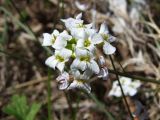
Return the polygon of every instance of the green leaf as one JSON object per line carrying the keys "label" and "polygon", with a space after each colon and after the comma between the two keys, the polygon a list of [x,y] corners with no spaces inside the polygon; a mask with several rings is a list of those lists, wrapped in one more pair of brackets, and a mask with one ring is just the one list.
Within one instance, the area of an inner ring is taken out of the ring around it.
{"label": "green leaf", "polygon": [[36,115],[40,109],[41,105],[36,103],[32,104],[32,105],[27,116],[25,120],[34,120],[34,119]]}
{"label": "green leaf", "polygon": [[20,96],[18,95],[14,95],[11,99],[10,103],[6,106],[3,108],[3,112],[9,115],[15,116],[14,117],[18,120],[34,120],[35,117],[40,108],[41,105],[36,103],[35,103],[30,106],[27,105],[27,100],[25,96],[24,95]]}
{"label": "green leaf", "polygon": [[5,107],[4,106],[3,112],[7,113],[7,114],[15,116],[17,119],[18,120],[24,120],[24,118],[25,118],[27,113],[29,109],[29,107],[27,105],[26,97],[25,96],[21,96],[15,95],[11,98],[11,102]]}

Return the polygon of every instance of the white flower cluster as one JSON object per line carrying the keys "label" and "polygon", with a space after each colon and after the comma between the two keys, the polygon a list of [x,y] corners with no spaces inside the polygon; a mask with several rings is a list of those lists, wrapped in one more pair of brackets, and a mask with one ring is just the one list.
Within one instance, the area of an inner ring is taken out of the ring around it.
{"label": "white flower cluster", "polygon": [[[138,89],[141,85],[140,81],[137,80],[133,81],[130,79],[132,78],[122,77],[121,76],[120,81],[124,94],[127,96],[127,95],[130,96],[134,96],[137,92]],[[120,87],[118,83],[118,81],[114,81],[116,82],[113,82],[112,88],[110,92],[109,91],[109,96],[112,96],[121,97],[122,95]]]}
{"label": "white flower cluster", "polygon": [[[50,46],[55,49],[54,50],[54,55],[50,56],[45,62],[45,64],[54,69],[58,68],[57,69],[61,72],[60,76],[58,76],[57,80],[59,84],[59,89],[64,90],[64,89],[81,88],[88,91],[88,92],[92,91],[88,83],[89,79],[94,75],[96,75],[101,78],[106,79],[108,74],[108,70],[105,66],[105,60],[102,56],[97,58],[96,50],[98,49],[97,45],[102,46],[104,54],[108,55],[113,54],[116,50],[117,49],[110,44],[110,43],[114,41],[115,41],[115,37],[114,37],[109,34],[107,26],[103,23],[102,23],[99,31],[97,33],[97,30],[92,28],[92,24],[84,24],[84,21],[81,19],[82,15],[81,13],[74,18],[62,19],[62,21],[67,29],[60,33],[58,30],[54,30],[52,34],[46,33],[43,34],[44,39],[42,45],[45,46]],[[71,63],[71,64],[68,68],[67,65]],[[99,63],[97,63],[97,59],[99,59]],[[70,79],[72,75],[72,82]]]}

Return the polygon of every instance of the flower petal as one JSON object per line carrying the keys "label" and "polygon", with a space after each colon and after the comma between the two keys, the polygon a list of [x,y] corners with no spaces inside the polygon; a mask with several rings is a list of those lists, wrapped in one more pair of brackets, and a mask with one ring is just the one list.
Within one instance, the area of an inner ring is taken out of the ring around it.
{"label": "flower petal", "polygon": [[62,90],[66,89],[68,86],[69,74],[66,72],[64,72],[55,79],[57,80],[59,85],[59,89]]}
{"label": "flower petal", "polygon": [[70,65],[71,69],[73,69],[78,68],[76,67],[80,64],[80,60],[76,58],[76,60],[75,58],[71,65],[71,67]]}
{"label": "flower petal", "polygon": [[59,31],[55,29],[52,34],[57,37],[60,33],[59,32]]}
{"label": "flower petal", "polygon": [[55,69],[56,64],[57,66],[58,61],[56,60],[54,55],[48,58],[47,59],[45,62],[46,65],[54,69]]}
{"label": "flower petal", "polygon": [[103,22],[100,27],[99,33],[102,34],[108,34],[109,33],[108,28],[109,27],[107,27],[105,22]]}
{"label": "flower petal", "polygon": [[59,50],[63,48],[67,45],[67,41],[63,40],[60,36],[58,36],[55,42],[52,46],[54,48]]}
{"label": "flower petal", "polygon": [[61,32],[59,36],[61,37],[61,39],[68,41],[72,39],[72,35],[71,37],[65,29],[62,33]]}
{"label": "flower petal", "polygon": [[105,44],[103,46],[103,50],[106,55],[110,55],[114,53],[116,50],[117,49],[110,44],[111,43],[105,42]]}
{"label": "flower petal", "polygon": [[77,20],[80,20],[82,17],[82,13],[79,13],[76,17]]}
{"label": "flower petal", "polygon": [[99,34],[93,34],[91,39],[93,43],[94,44],[98,44],[104,41],[103,40],[103,39],[101,35]]}
{"label": "flower petal", "polygon": [[64,62],[59,62],[56,67],[57,67],[60,72],[63,72],[65,64]]}
{"label": "flower petal", "polygon": [[43,38],[44,36],[42,46],[51,46],[52,44],[52,36],[48,33],[43,33]]}
{"label": "flower petal", "polygon": [[89,68],[96,74],[98,74],[100,71],[98,64],[93,60],[92,59],[89,65]]}
{"label": "flower petal", "polygon": [[99,73],[98,76],[98,77],[104,79],[102,80],[107,80],[108,78],[108,70],[105,66],[104,68],[101,68]]}
{"label": "flower petal", "polygon": [[80,58],[82,56],[87,56],[89,54],[87,50],[85,49],[76,48],[75,53],[77,58]]}
{"label": "flower petal", "polygon": [[72,51],[68,49],[64,48],[60,51],[60,55],[63,56],[66,61],[68,61],[68,60],[72,54]]}

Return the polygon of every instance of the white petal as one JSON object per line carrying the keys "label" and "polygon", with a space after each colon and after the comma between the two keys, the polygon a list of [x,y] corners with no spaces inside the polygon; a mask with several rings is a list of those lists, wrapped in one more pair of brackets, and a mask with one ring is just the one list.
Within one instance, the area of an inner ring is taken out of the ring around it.
{"label": "white petal", "polygon": [[109,41],[110,43],[116,41],[116,37],[115,37],[111,35],[109,35],[108,43]]}
{"label": "white petal", "polygon": [[93,43],[94,44],[98,44],[104,41],[103,40],[103,39],[101,35],[99,34],[94,34],[94,36],[93,34],[91,39]]}
{"label": "white petal", "polygon": [[54,69],[55,69],[56,64],[57,66],[58,61],[56,60],[54,55],[48,58],[47,59],[45,62],[46,65]]}
{"label": "white petal", "polygon": [[120,78],[120,82],[122,85],[126,85],[127,86],[131,84],[132,83],[131,78],[126,77],[122,77]]}
{"label": "white petal", "polygon": [[58,30],[54,30],[52,34],[57,37],[59,35],[59,31]]}
{"label": "white petal", "polygon": [[131,83],[133,87],[134,86],[135,88],[139,88],[141,86],[141,82],[137,80],[135,81],[134,81]]}
{"label": "white petal", "polygon": [[87,56],[89,54],[87,50],[78,48],[75,50],[76,57],[78,57],[78,58],[82,56]]}
{"label": "white petal", "polygon": [[55,42],[52,46],[54,48],[59,50],[63,48],[67,45],[67,41],[63,40],[60,36],[58,36]]}
{"label": "white petal", "polygon": [[43,40],[42,46],[48,46],[52,45],[52,36],[48,33],[44,33],[43,36],[44,37]]}
{"label": "white petal", "polygon": [[91,29],[93,27],[93,23],[89,23],[91,24],[87,24],[84,26],[88,29]]}
{"label": "white petal", "polygon": [[82,13],[79,13],[76,17],[77,20],[80,20],[82,17]]}
{"label": "white petal", "polygon": [[103,50],[106,55],[110,55],[114,53],[116,50],[117,49],[110,44],[111,43],[105,42],[105,44],[103,46]]}
{"label": "white petal", "polygon": [[71,37],[65,29],[62,33],[61,32],[59,36],[64,40],[68,40],[68,41],[72,39],[72,35]]}
{"label": "white petal", "polygon": [[65,60],[69,59],[72,54],[72,51],[68,49],[64,48],[63,48],[60,53],[60,55],[64,57]]}
{"label": "white petal", "polygon": [[68,89],[72,89],[77,88],[85,90],[86,90],[89,94],[91,90],[91,88],[87,83],[83,83],[85,84],[79,82],[76,80],[75,80],[69,85]]}
{"label": "white petal", "polygon": [[84,39],[79,39],[77,42],[77,46],[75,47],[84,47]]}
{"label": "white petal", "polygon": [[68,89],[73,89],[77,87],[77,85],[78,85],[76,80],[74,80],[69,86],[67,89],[70,90]]}
{"label": "white petal", "polygon": [[79,70],[75,69],[72,69],[71,71],[72,75],[76,78],[74,79],[79,79],[81,74],[80,74]]}
{"label": "white petal", "polygon": [[95,44],[92,44],[86,48],[90,51],[90,52],[94,54],[96,49],[94,45]]}
{"label": "white petal", "polygon": [[107,80],[108,78],[108,70],[105,66],[105,68],[101,68],[99,73],[98,76],[98,77],[104,79],[102,80]]}
{"label": "white petal", "polygon": [[112,96],[121,97],[122,95],[120,88],[121,87],[115,87],[117,88],[112,88],[109,93],[109,96]]}
{"label": "white petal", "polygon": [[80,60],[76,58],[72,63],[71,65],[71,69],[78,68],[76,67],[80,64]]}
{"label": "white petal", "polygon": [[84,29],[86,34],[89,36],[91,36],[96,33],[96,30],[94,29],[90,29],[86,28]]}
{"label": "white petal", "polygon": [[98,64],[93,60],[91,60],[90,65],[89,65],[91,70],[96,74],[98,74],[100,71]]}
{"label": "white petal", "polygon": [[67,88],[68,86],[69,74],[67,72],[63,72],[63,73],[56,78],[56,79],[58,82],[59,86],[58,86],[60,90],[63,90]]}
{"label": "white petal", "polygon": [[68,86],[68,84],[69,86],[68,81],[64,80],[62,81],[61,82],[58,87],[60,90],[65,90]]}
{"label": "white petal", "polygon": [[93,74],[93,72],[91,70],[87,69],[86,69],[83,74],[82,76],[84,80],[88,80]]}
{"label": "white petal", "polygon": [[136,95],[137,91],[137,90],[133,88],[129,88],[127,93],[128,93],[129,96],[133,96]]}
{"label": "white petal", "polygon": [[77,39],[85,39],[85,35],[86,35],[84,28],[73,28],[72,26],[71,31],[71,35]]}
{"label": "white petal", "polygon": [[85,70],[87,66],[86,63],[87,62],[82,61],[78,64],[77,68],[83,71]]}
{"label": "white petal", "polygon": [[65,79],[69,80],[69,74],[65,71],[55,79],[58,81],[59,81],[63,79]]}
{"label": "white petal", "polygon": [[109,32],[108,31],[108,27],[107,27],[105,22],[103,22],[100,27],[99,33],[102,34],[108,34]]}
{"label": "white petal", "polygon": [[60,72],[63,72],[65,64],[64,62],[59,62],[56,67],[58,68]]}

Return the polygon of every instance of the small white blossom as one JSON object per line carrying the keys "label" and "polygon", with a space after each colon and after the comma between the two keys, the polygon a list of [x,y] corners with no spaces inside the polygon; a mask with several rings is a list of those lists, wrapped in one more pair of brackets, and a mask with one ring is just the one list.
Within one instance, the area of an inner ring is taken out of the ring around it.
{"label": "small white blossom", "polygon": [[77,18],[73,18],[61,19],[62,23],[63,21],[65,25],[68,30],[71,30],[73,28],[77,28],[75,27],[83,25],[83,20],[81,20],[82,14],[82,13],[79,14],[75,17]]}
{"label": "small white blossom", "polygon": [[90,78],[92,75],[93,74],[92,71],[88,70],[84,71],[82,75],[78,70],[74,69],[73,71],[72,69],[72,73],[74,77],[74,78],[73,82],[69,85],[68,89],[72,89],[77,88],[85,90],[89,93],[90,93],[91,89],[90,85],[87,83]]}
{"label": "small white blossom", "polygon": [[[120,80],[121,85],[123,89],[123,91],[125,95],[134,96],[137,92],[137,91],[141,84],[140,82],[136,80],[137,81],[132,81],[131,78],[123,77],[121,77]],[[119,84],[118,85],[118,81],[114,81],[116,82],[113,82],[113,85],[111,91],[109,92],[109,96],[114,96],[118,97],[122,96],[122,95]]]}
{"label": "small white blossom", "polygon": [[92,35],[85,34],[84,38],[78,40],[77,42],[77,46],[75,47],[84,48],[85,48],[92,52],[94,52],[95,48],[95,45],[101,43],[103,40],[103,38],[101,37],[102,36],[96,33],[94,34],[90,34]]}
{"label": "small white blossom", "polygon": [[68,82],[69,78],[69,74],[66,72],[64,72],[56,78],[57,82],[58,82],[59,86],[58,86],[60,90],[63,90],[67,88],[69,84]]}
{"label": "small white blossom", "polygon": [[52,46],[54,43],[58,35],[60,34],[58,30],[54,30],[52,34],[46,33],[43,34],[43,41],[42,46]]}
{"label": "small white blossom", "polygon": [[71,68],[75,68],[79,69],[83,71],[87,69],[89,69],[95,73],[96,74],[98,74],[100,70],[98,65],[96,61],[94,59],[94,55],[92,53],[85,49],[81,49],[77,48],[75,52],[76,57],[71,66]]}
{"label": "small white blossom", "polygon": [[44,38],[42,45],[45,46],[51,46],[56,49],[60,49],[64,48],[67,44],[67,40],[68,41],[72,39],[72,36],[68,35],[67,31],[64,30],[62,33],[60,33],[56,30],[54,30],[52,34],[46,33],[43,34]]}
{"label": "small white blossom", "polygon": [[65,62],[67,62],[72,54],[72,51],[64,48],[61,50],[56,50],[54,55],[48,58],[45,62],[45,64],[54,69],[55,69],[56,66],[61,72],[63,72],[65,64]]}
{"label": "small white blossom", "polygon": [[104,43],[103,48],[103,50],[106,55],[110,55],[114,53],[116,50],[116,48],[109,43],[116,41],[114,40],[116,40],[115,37],[114,37],[110,35],[107,27],[105,23],[102,23],[100,27],[99,33],[103,38]]}

